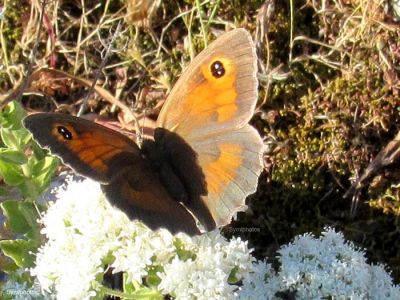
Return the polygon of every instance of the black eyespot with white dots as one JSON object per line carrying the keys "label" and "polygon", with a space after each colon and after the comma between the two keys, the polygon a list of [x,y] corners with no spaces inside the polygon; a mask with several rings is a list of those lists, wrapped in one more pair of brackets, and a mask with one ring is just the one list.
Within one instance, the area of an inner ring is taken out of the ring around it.
{"label": "black eyespot with white dots", "polygon": [[226,70],[225,69],[223,63],[221,61],[217,60],[218,61],[214,61],[211,65],[211,71],[212,75],[216,78],[220,78],[225,75]]}
{"label": "black eyespot with white dots", "polygon": [[72,140],[73,136],[72,134],[66,127],[62,126],[57,126],[58,133],[61,134],[62,137],[66,140]]}

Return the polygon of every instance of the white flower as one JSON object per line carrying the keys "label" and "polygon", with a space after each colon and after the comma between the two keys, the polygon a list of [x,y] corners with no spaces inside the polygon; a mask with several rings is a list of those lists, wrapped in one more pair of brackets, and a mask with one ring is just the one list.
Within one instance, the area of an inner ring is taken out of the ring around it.
{"label": "white flower", "polygon": [[36,266],[31,270],[31,274],[36,276],[42,288],[46,291],[55,291],[58,299],[86,299],[95,295],[95,291],[90,291],[91,283],[95,280],[97,275],[103,272],[103,258],[116,247],[115,242],[121,225],[128,222],[121,214],[118,220],[121,224],[117,225],[114,216],[117,212],[110,208],[105,200],[101,197],[102,193],[98,184],[88,180],[84,182],[69,182],[66,189],[60,188],[57,192],[58,201],[51,206],[41,221],[44,226],[42,233],[47,237],[48,241],[37,253]]}
{"label": "white flower", "polygon": [[243,280],[243,284],[240,289],[235,295],[237,298],[245,300],[260,299],[277,299],[275,295],[280,289],[280,283],[279,278],[276,274],[271,265],[266,263],[265,261],[258,261],[254,263],[253,262],[252,271],[246,274]]}
{"label": "white flower", "polygon": [[347,299],[400,299],[400,288],[393,286],[390,276],[385,272],[381,266],[375,266],[367,264],[365,254],[361,251],[356,249],[352,244],[345,241],[342,233],[337,233],[332,229],[327,229],[318,240],[308,233],[302,236],[297,236],[291,244],[282,247],[279,251],[281,266],[278,274],[281,284],[281,291],[287,290],[296,291],[296,299],[319,299],[324,298]]}
{"label": "white flower", "polygon": [[96,294],[95,283],[106,267],[105,261],[113,268],[113,272],[125,272],[128,280],[142,284],[150,268],[159,266],[163,267],[163,271],[159,272],[161,282],[158,288],[161,292],[175,295],[179,299],[211,299],[229,299],[238,286],[229,284],[228,279],[233,271],[237,280],[242,279],[253,267],[254,258],[250,254],[247,244],[239,239],[233,239],[229,242],[217,231],[191,238],[184,234],[172,235],[166,230],[152,231],[139,222],[129,220],[124,213],[112,207],[105,199],[98,184],[90,180],[77,182],[71,181],[66,186],[57,190],[56,194],[58,201],[51,206],[41,220],[44,226],[42,232],[48,240],[37,254],[35,266],[30,273],[37,278],[43,290],[56,293],[58,299],[88,299]]}
{"label": "white flower", "polygon": [[236,285],[228,283],[228,279],[232,272],[235,272],[235,276],[237,281],[242,279],[246,273],[252,270],[254,258],[250,255],[250,251],[247,246],[247,242],[244,242],[239,239],[233,239],[229,242],[216,231],[194,237],[191,242],[187,241],[185,245],[194,251],[195,255],[194,259],[181,260],[176,256],[171,262],[164,265],[164,272],[158,273],[161,280],[159,287],[163,293],[173,294],[177,299],[231,299],[232,295],[238,288]]}
{"label": "white flower", "polygon": [[42,290],[55,294],[57,299],[88,299],[95,296],[101,286],[101,280],[106,268],[111,267],[114,272],[124,272],[128,282],[144,286],[150,271],[158,277],[157,286],[151,287],[161,295],[170,295],[178,299],[277,299],[278,293],[294,293],[297,299],[400,299],[400,287],[392,284],[392,279],[382,266],[367,265],[365,254],[346,241],[341,233],[328,228],[318,239],[310,234],[296,237],[292,243],[284,246],[278,251],[280,266],[279,270],[274,270],[271,265],[263,261],[256,261],[246,243],[238,238],[227,241],[217,230],[199,236],[191,237],[184,234],[172,235],[165,229],[152,231],[138,221],[130,221],[125,214],[111,206],[104,197],[98,184],[89,180],[77,182],[69,182],[66,188],[58,189],[57,194],[58,201],[51,206],[41,220],[47,241],[38,251],[35,267],[30,271],[40,284]]}

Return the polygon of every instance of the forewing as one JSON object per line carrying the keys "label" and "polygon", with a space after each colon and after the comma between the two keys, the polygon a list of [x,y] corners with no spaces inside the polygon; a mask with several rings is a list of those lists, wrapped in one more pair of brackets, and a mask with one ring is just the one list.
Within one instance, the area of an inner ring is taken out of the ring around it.
{"label": "forewing", "polygon": [[[237,29],[224,34],[211,44],[194,59],[177,82],[170,94],[160,113],[157,123],[157,127],[161,127],[177,133],[189,143],[200,137],[205,137],[211,133],[215,133],[242,127],[247,123],[253,114],[257,98],[257,64],[255,48],[249,33],[243,29]],[[213,68],[217,64],[223,67],[222,77],[218,75]]]}
{"label": "forewing", "polygon": [[127,137],[115,131],[90,121],[83,119],[63,114],[51,113],[32,114],[24,119],[24,126],[32,133],[35,140],[43,147],[49,148],[52,153],[60,157],[64,163],[68,165],[77,172],[102,183],[106,183],[110,181],[126,163],[133,160],[140,155],[140,151],[136,144]]}

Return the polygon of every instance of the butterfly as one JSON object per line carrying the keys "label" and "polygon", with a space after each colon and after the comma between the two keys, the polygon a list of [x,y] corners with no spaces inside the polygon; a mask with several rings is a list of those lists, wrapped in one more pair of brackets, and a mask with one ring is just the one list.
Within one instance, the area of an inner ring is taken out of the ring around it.
{"label": "butterfly", "polygon": [[255,110],[258,88],[256,50],[250,35],[245,29],[239,28],[223,34],[198,55],[188,66],[171,91],[158,117],[153,139],[144,140],[141,148],[125,135],[90,121],[68,115],[55,113],[40,113],[30,115],[24,119],[24,126],[32,133],[35,140],[42,146],[48,148],[78,173],[99,182],[107,199],[133,219],[139,219],[152,229],[167,228],[171,233],[184,232],[190,235],[200,234],[196,218],[207,231],[229,224],[237,212],[246,209],[245,198],[256,191],[259,176],[263,168],[263,142],[258,132],[248,123]]}

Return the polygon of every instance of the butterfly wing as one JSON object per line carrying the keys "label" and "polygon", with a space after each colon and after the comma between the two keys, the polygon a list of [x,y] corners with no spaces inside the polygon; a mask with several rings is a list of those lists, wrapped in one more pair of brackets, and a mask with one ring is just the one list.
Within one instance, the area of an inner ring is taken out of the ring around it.
{"label": "butterfly wing", "polygon": [[194,140],[207,135],[211,132],[215,133],[242,127],[249,121],[253,114],[256,103],[258,82],[256,77],[257,63],[255,48],[249,33],[243,29],[237,29],[222,35],[197,56],[186,69],[173,88],[160,113],[157,123],[157,127],[162,127],[178,133],[187,140]]}
{"label": "butterfly wing", "polygon": [[140,159],[135,163],[120,170],[117,176],[108,184],[101,186],[103,190],[110,202],[126,213],[132,219],[138,219],[145,223],[150,229],[166,228],[173,234],[180,232],[184,232],[190,235],[194,235],[200,233],[193,217],[188,210],[177,201],[171,198],[156,174],[153,171],[148,161]]}
{"label": "butterfly wing", "polygon": [[[193,213],[208,229],[228,224],[236,212],[245,209],[245,198],[256,190],[259,175],[263,168],[262,158],[263,150],[263,143],[259,135],[254,128],[247,124],[254,112],[257,99],[257,62],[254,44],[248,32],[243,29],[238,29],[227,33],[220,37],[205,50],[196,57],[178,81],[164,105],[156,125],[180,136],[190,145],[197,156],[196,162],[203,173],[201,177],[205,184],[202,192],[185,204]],[[193,187],[199,185],[176,160],[174,168],[189,190]],[[174,156],[170,155],[171,164],[174,164]],[[208,212],[198,208],[208,207]]]}
{"label": "butterfly wing", "polygon": [[229,224],[238,211],[244,211],[247,207],[245,204],[246,197],[256,191],[259,176],[263,168],[262,156],[263,150],[263,143],[257,131],[247,123],[244,127],[222,134],[217,134],[198,140],[193,146],[198,155],[198,161],[205,175],[207,186],[207,195],[201,198],[208,208],[215,222],[217,227]]}
{"label": "butterfly wing", "polygon": [[87,120],[62,114],[48,113],[29,115],[24,120],[24,125],[33,135],[36,141],[42,146],[48,148],[55,154],[62,158],[63,162],[79,173],[100,182],[108,200],[123,211],[132,219],[139,219],[152,229],[157,229],[161,227],[169,229],[173,233],[182,231],[191,235],[199,233],[193,217],[181,204],[171,198],[154,172],[148,161],[143,159],[140,151],[136,144],[127,137],[117,132]]}
{"label": "butterfly wing", "polygon": [[136,144],[127,137],[115,131],[87,120],[63,114],[53,113],[40,113],[28,116],[24,120],[24,126],[30,131],[37,142],[42,146],[50,149],[52,153],[62,158],[63,162],[82,175],[103,183],[108,183],[118,171],[121,167],[125,166],[126,162],[140,156],[140,151]]}

